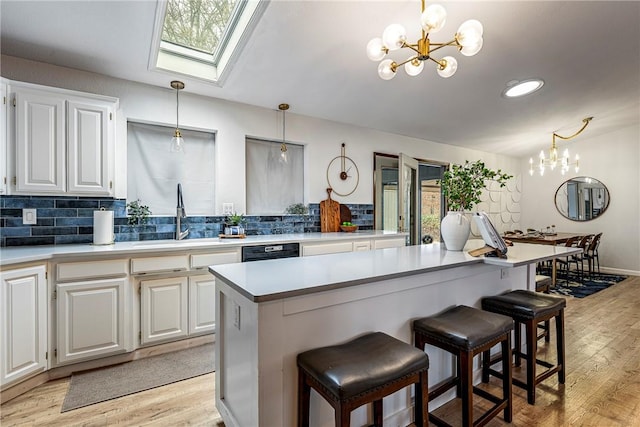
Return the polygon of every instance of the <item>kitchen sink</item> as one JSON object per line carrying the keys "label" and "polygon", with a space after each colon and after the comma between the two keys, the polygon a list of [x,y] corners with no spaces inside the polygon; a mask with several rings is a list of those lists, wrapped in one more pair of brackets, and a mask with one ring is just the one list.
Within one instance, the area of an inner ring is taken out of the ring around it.
{"label": "kitchen sink", "polygon": [[173,239],[157,240],[150,240],[134,242],[132,246],[189,246],[207,244],[218,244],[222,243],[219,238],[202,238],[200,239],[191,239],[177,240]]}

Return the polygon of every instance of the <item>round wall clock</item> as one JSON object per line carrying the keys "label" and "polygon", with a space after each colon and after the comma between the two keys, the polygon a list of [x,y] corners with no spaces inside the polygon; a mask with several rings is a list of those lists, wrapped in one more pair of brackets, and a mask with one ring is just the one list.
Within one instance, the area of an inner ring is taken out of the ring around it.
{"label": "round wall clock", "polygon": [[353,193],[357,188],[359,181],[359,171],[357,166],[353,160],[346,155],[345,147],[345,143],[341,143],[341,154],[330,161],[327,170],[327,180],[328,184],[332,189],[334,194],[341,196],[347,196]]}

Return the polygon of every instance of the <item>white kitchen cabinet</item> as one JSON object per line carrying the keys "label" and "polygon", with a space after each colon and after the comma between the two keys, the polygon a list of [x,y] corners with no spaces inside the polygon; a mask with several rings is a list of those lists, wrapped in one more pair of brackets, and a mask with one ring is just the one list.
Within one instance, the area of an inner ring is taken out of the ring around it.
{"label": "white kitchen cabinet", "polygon": [[189,327],[188,334],[192,335],[211,332],[215,332],[215,278],[210,274],[194,276],[188,277],[189,289]]}
{"label": "white kitchen cabinet", "polygon": [[339,253],[349,252],[353,252],[353,242],[348,240],[335,242],[327,243],[316,243],[302,244],[301,247],[302,252],[302,256],[308,256]]}
{"label": "white kitchen cabinet", "polygon": [[125,290],[127,283],[127,278],[108,279],[58,284],[56,288],[57,312],[57,363],[62,364],[125,352]]}
{"label": "white kitchen cabinet", "polygon": [[178,277],[144,280],[140,281],[141,297],[141,317],[140,321],[141,327],[141,334],[140,341],[142,345],[184,338],[188,335],[188,277]]}
{"label": "white kitchen cabinet", "polygon": [[7,86],[4,80],[0,80],[0,102],[1,100],[0,109],[0,194],[6,194],[7,182],[7,149],[6,144],[8,132],[7,127],[7,105],[8,101],[7,94]]}
{"label": "white kitchen cabinet", "polygon": [[24,379],[43,371],[47,368],[47,327],[46,304],[46,270],[45,265],[31,267],[0,272],[1,283],[0,300],[0,386],[4,386]]}
{"label": "white kitchen cabinet", "polygon": [[395,238],[377,239],[373,241],[373,249],[393,248],[398,247],[402,247],[406,246],[406,237],[397,237]]}
{"label": "white kitchen cabinet", "polygon": [[366,251],[371,250],[371,242],[368,240],[359,240],[353,242],[353,251]]}
{"label": "white kitchen cabinet", "polygon": [[49,195],[109,196],[113,195],[115,168],[115,112],[117,108],[118,99],[21,83],[11,83],[9,87],[9,96],[15,105],[9,119],[15,124],[15,131],[11,133],[9,167],[14,178],[12,194]]}

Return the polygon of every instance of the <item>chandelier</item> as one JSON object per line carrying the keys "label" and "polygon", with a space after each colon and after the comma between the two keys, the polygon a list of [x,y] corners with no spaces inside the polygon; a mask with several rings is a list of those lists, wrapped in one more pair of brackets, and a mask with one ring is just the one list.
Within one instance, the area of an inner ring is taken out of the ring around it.
{"label": "chandelier", "polygon": [[[556,143],[556,137],[565,140],[571,139],[583,132],[593,118],[594,117],[588,117],[583,120],[583,125],[575,134],[568,136],[561,136],[554,132],[553,134],[552,145],[549,151],[549,158],[545,157],[544,149],[540,152],[538,166],[540,176],[544,175],[546,166],[553,170],[559,165],[561,173],[563,175],[569,170],[571,166],[575,166],[575,172],[578,173],[579,169],[579,155],[576,154],[575,161],[571,162],[568,149],[564,150],[562,155],[560,157]],[[534,175],[534,161],[531,157],[529,161],[530,167],[529,171],[530,175]]]}
{"label": "chandelier", "polygon": [[[451,41],[444,43],[432,43],[429,38],[429,34],[439,32],[446,22],[446,10],[440,4],[432,4],[425,9],[425,0],[421,0],[421,15],[422,37],[414,44],[407,43],[406,29],[398,24],[391,24],[385,29],[381,38],[374,38],[367,45],[367,56],[373,61],[380,61],[378,68],[378,75],[385,80],[389,80],[395,77],[397,69],[403,65],[408,76],[417,76],[423,70],[425,61],[430,60],[436,64],[437,73],[444,78],[451,77],[457,71],[457,60],[451,56],[446,56],[441,59],[432,58],[432,52],[447,46],[456,46],[464,56],[473,56],[481,50],[483,43],[483,27],[479,21],[473,19],[463,22]],[[389,58],[382,60],[388,52],[406,48],[412,51],[411,56],[402,62],[397,62]]]}

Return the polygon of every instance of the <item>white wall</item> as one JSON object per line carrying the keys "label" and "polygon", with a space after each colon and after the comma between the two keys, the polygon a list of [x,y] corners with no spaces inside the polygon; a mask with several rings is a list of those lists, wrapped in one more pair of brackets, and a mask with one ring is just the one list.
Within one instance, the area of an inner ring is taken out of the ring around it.
{"label": "white wall", "polygon": [[[555,224],[558,231],[591,234],[603,232],[602,241],[599,252],[601,265],[619,273],[640,275],[640,123],[631,127],[623,128],[611,134],[589,137],[589,127],[579,137],[569,142],[560,141],[558,144],[561,149],[568,147],[573,155],[580,154],[580,171],[576,174],[573,170],[563,177],[559,171],[546,171],[542,178],[536,171],[532,177],[526,171],[529,158],[522,159],[523,180],[522,213],[522,226],[538,229]],[[608,188],[611,200],[608,209],[600,216],[590,221],[578,222],[563,218],[555,207],[554,198],[557,189],[565,180],[576,176],[588,176],[598,179]]]}
{"label": "white wall", "polygon": [[[326,167],[333,158],[339,155],[341,141],[346,143],[347,155],[355,161],[360,171],[360,184],[353,194],[345,198],[333,197],[343,203],[373,203],[373,152],[396,154],[400,152],[422,159],[456,163],[481,159],[491,168],[498,168],[515,175],[519,168],[519,160],[511,157],[461,148],[294,114],[297,107],[293,104],[286,119],[286,137],[288,141],[305,145],[306,164],[305,203],[316,203],[326,198]],[[216,131],[216,214],[222,214],[222,203],[232,202],[236,211],[245,213],[245,163],[244,158],[245,136],[280,140],[282,136],[282,117],[276,105],[273,110],[180,92],[180,126]],[[160,123],[173,126],[175,122],[175,91],[168,85],[173,78],[167,75],[167,88],[162,88],[3,55],[2,60],[2,76],[9,79],[117,97],[120,101],[119,124],[119,143],[126,140],[126,120]],[[119,175],[118,196],[125,197],[126,185],[125,149],[120,148],[118,165],[123,170]],[[172,135],[167,135],[168,142]]]}

